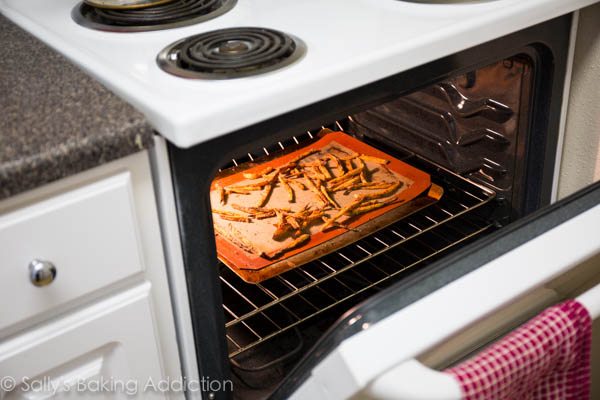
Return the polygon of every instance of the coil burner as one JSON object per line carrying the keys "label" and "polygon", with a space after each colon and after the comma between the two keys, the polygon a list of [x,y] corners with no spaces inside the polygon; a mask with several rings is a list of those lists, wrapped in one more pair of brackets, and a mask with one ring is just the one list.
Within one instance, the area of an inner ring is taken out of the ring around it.
{"label": "coil burner", "polygon": [[135,32],[167,29],[199,23],[219,16],[232,9],[237,0],[177,0],[166,3],[147,7],[131,9],[114,9],[98,8],[82,2],[75,7],[72,12],[72,17],[78,24],[92,29],[117,32]]}
{"label": "coil burner", "polygon": [[299,59],[306,51],[304,44],[298,39],[278,31],[264,28],[248,27],[240,27],[213,31],[189,37],[176,42],[166,48],[158,55],[157,62],[162,69],[174,75],[187,78],[206,79],[227,79],[236,78],[259,74],[281,68]]}

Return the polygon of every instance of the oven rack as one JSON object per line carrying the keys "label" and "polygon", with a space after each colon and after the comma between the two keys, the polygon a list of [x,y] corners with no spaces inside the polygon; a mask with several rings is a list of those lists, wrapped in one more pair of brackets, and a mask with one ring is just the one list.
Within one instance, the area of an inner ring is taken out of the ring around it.
{"label": "oven rack", "polygon": [[[220,274],[226,323],[226,336],[231,359],[342,303],[373,290],[380,290],[407,270],[424,264],[440,254],[488,230],[491,226],[487,221],[472,215],[472,211],[491,201],[494,197],[494,193],[470,182],[459,176],[435,165],[411,158],[410,162],[431,173],[432,179],[444,187],[445,193],[440,201],[426,208],[339,250],[258,284],[247,284],[225,266],[221,265]],[[308,132],[300,137],[294,137],[285,143],[278,143],[270,149],[263,149],[266,156],[285,149],[289,146],[312,140],[315,134]],[[238,165],[246,161],[254,161],[259,155],[248,154],[248,159],[232,160],[232,165]],[[342,130],[341,124],[337,124],[335,128]]]}

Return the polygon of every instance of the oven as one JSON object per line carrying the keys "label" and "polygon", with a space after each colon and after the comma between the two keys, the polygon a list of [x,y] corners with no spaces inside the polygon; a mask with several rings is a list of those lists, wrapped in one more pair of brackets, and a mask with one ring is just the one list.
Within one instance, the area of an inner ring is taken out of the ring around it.
{"label": "oven", "polygon": [[[187,149],[167,145],[175,199],[199,376],[234,380],[235,393],[207,393],[208,398],[283,398],[291,394],[301,375],[289,371],[306,369],[307,360],[324,357],[332,349],[324,350],[325,332],[348,322],[348,316],[377,303],[376,299],[425,278],[440,265],[459,254],[464,257],[488,238],[498,237],[533,212],[550,204],[559,132],[563,89],[568,59],[571,16],[563,16],[261,122]],[[256,285],[244,282],[217,259],[208,190],[217,171],[281,154],[312,143],[323,129],[341,131],[431,174],[432,181],[445,189],[441,201],[342,248]],[[373,312],[380,318],[396,310],[388,307]]]}
{"label": "oven", "polygon": [[[374,381],[413,359],[435,368],[450,366],[558,298],[538,288],[576,270],[579,285],[600,281],[595,264],[577,265],[600,252],[597,235],[587,234],[600,224],[600,188],[596,185],[553,205],[566,120],[566,107],[579,9],[594,4],[594,0],[546,0],[450,1],[342,0],[297,2],[277,0],[172,0],[134,10],[106,10],[92,6],[106,1],[54,0],[0,0],[0,12],[74,62],[104,85],[144,113],[157,132],[151,159],[183,374],[187,378],[234,384],[186,392],[189,399],[346,398],[375,395]],[[329,131],[338,131],[427,173],[444,192],[440,200],[351,243],[257,284],[246,283],[219,260],[210,198],[211,184],[221,171],[279,157],[312,144]],[[530,243],[533,249],[507,263],[502,260]],[[472,330],[471,324],[489,320],[487,329]],[[540,249],[548,249],[543,266],[537,261]],[[478,293],[475,300],[460,293]],[[519,270],[519,259],[530,263]]]}

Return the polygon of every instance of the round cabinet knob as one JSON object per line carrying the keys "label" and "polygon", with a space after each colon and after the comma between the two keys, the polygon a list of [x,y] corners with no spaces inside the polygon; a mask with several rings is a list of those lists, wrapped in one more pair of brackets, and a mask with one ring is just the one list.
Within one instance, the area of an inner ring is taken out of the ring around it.
{"label": "round cabinet knob", "polygon": [[29,267],[30,276],[30,280],[32,284],[38,287],[46,286],[53,282],[56,276],[57,272],[56,268],[53,263],[36,259],[30,262]]}

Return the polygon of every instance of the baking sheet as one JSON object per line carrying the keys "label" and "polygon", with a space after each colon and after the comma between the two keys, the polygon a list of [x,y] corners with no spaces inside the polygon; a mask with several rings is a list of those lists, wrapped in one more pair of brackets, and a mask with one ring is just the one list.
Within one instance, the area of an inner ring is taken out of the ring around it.
{"label": "baking sheet", "polygon": [[[244,178],[243,173],[258,173],[268,167],[277,168],[309,150],[319,150],[319,153],[304,158],[302,162],[309,163],[327,151],[340,155],[339,151],[366,155],[389,160],[385,167],[373,162],[365,161],[371,180],[389,182],[399,179],[404,185],[395,193],[400,201],[356,217],[340,220],[350,229],[336,228],[320,232],[323,222],[315,223],[304,230],[312,236],[306,244],[290,251],[275,259],[269,259],[256,253],[268,253],[292,241],[292,236],[278,241],[272,238],[277,221],[276,217],[253,221],[249,223],[225,220],[219,215],[213,214],[218,256],[221,261],[247,282],[257,283],[312,260],[359,239],[389,224],[438,200],[444,191],[438,186],[432,185],[428,174],[386,154],[342,132],[332,132],[300,149],[241,171],[226,171],[223,175],[230,175],[214,180],[211,189],[211,201],[213,210],[239,212],[233,205],[254,206],[259,202],[262,192],[258,191],[246,195],[228,194],[226,204],[220,204],[219,187],[242,186],[256,181]],[[308,204],[314,207],[317,201],[313,191],[294,188],[295,202],[290,204],[287,190],[279,183],[274,189],[265,206],[269,208],[288,208],[296,212]],[[341,208],[355,200],[353,196],[375,191],[359,190],[346,194],[337,191],[331,195]],[[332,216],[338,210],[332,210],[327,213]],[[251,247],[254,251],[248,251],[243,248]],[[235,237],[243,237],[243,241],[236,240]]]}

